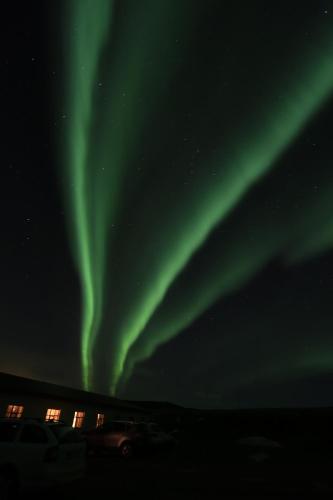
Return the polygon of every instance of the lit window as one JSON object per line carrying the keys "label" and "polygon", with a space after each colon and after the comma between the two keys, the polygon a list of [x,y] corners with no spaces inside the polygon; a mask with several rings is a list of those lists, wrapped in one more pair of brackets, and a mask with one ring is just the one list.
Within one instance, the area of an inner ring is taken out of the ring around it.
{"label": "lit window", "polygon": [[82,427],[85,415],[85,412],[81,411],[76,411],[74,415],[72,427],[75,428],[80,428]]}
{"label": "lit window", "polygon": [[97,417],[96,427],[102,426],[104,423],[104,414],[99,413],[98,412]]}
{"label": "lit window", "polygon": [[60,409],[48,409],[46,414],[45,421],[50,421],[59,422],[61,411]]}
{"label": "lit window", "polygon": [[9,418],[21,418],[22,416],[24,407],[19,405],[8,405],[6,413],[6,417]]}

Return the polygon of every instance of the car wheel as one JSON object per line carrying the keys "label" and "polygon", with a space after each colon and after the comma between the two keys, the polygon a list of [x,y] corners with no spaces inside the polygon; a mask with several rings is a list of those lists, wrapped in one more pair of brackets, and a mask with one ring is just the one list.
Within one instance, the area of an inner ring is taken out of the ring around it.
{"label": "car wheel", "polygon": [[130,458],[133,454],[133,447],[131,443],[127,441],[125,442],[123,442],[120,448],[120,455],[124,458]]}

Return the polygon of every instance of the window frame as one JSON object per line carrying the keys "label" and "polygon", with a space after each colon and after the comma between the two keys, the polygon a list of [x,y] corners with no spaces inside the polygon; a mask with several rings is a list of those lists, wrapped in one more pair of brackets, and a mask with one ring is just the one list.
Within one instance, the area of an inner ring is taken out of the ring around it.
{"label": "window frame", "polygon": [[99,428],[104,425],[105,421],[105,414],[103,413],[97,413],[96,428]]}
{"label": "window frame", "polygon": [[5,418],[14,418],[18,419],[22,418],[22,417],[24,410],[24,406],[20,404],[8,404],[7,407],[5,415]]}
{"label": "window frame", "polygon": [[85,414],[86,412],[82,410],[79,410],[74,412],[74,415],[72,424],[72,428],[80,429],[83,427],[83,423],[85,418]]}
{"label": "window frame", "polygon": [[58,408],[48,408],[45,417],[45,422],[59,422],[62,410]]}

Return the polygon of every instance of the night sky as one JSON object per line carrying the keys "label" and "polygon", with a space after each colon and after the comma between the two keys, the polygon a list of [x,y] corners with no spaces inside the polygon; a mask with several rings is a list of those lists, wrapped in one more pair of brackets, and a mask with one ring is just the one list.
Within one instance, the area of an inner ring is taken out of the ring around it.
{"label": "night sky", "polygon": [[329,1],[289,2],[201,0],[69,0],[65,2],[34,1],[8,5],[2,19],[2,202],[2,238],[0,371],[133,399],[165,400],[193,407],[220,408],[333,405],[333,316],[333,219],[332,122],[333,114],[333,4]]}

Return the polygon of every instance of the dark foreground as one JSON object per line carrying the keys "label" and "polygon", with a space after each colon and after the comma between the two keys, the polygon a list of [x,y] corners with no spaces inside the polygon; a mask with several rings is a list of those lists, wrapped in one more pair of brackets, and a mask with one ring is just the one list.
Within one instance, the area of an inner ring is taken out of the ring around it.
{"label": "dark foreground", "polygon": [[316,463],[311,464],[278,464],[271,466],[226,463],[225,457],[218,458],[217,453],[207,457],[189,454],[180,447],[177,451],[165,453],[157,453],[147,456],[136,457],[126,460],[113,456],[93,456],[88,458],[86,475],[83,479],[65,486],[55,488],[50,491],[37,493],[33,497],[39,500],[47,496],[48,500],[60,498],[64,500],[76,498],[91,499],[102,496],[124,498],[152,497],[158,499],[169,499],[176,495],[188,498],[240,498],[249,497],[276,498],[333,497],[333,489],[330,483],[333,465]]}

